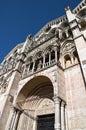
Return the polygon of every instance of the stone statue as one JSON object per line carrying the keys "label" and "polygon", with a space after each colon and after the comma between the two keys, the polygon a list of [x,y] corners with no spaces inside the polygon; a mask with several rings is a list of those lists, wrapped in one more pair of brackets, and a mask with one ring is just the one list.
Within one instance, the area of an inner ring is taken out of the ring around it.
{"label": "stone statue", "polygon": [[32,36],[33,35],[28,35],[26,39],[27,44],[28,42],[28,46],[26,48],[27,52],[29,48],[30,50],[33,46],[35,42]]}
{"label": "stone statue", "polygon": [[40,70],[42,67],[42,61],[40,59],[37,67],[37,70]]}
{"label": "stone statue", "polygon": [[55,36],[60,40],[62,39],[62,33],[61,29],[57,28],[56,28],[55,32]]}

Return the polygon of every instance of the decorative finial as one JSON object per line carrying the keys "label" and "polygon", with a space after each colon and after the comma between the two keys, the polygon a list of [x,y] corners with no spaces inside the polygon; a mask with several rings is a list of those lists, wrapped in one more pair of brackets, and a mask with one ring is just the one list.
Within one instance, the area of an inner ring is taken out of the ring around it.
{"label": "decorative finial", "polygon": [[65,9],[65,11],[71,10],[70,9],[70,7],[68,5]]}

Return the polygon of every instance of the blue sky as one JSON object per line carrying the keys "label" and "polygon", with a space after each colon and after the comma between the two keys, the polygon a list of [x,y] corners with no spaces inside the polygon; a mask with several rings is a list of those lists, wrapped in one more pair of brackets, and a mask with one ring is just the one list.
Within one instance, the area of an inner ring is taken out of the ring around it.
{"label": "blue sky", "polygon": [[33,36],[48,22],[61,16],[65,14],[64,8],[68,6],[69,5],[71,9],[72,9],[78,5],[82,0],[0,0],[0,63],[4,58],[11,50],[12,49],[19,43],[24,42],[27,36],[27,35],[32,34]]}

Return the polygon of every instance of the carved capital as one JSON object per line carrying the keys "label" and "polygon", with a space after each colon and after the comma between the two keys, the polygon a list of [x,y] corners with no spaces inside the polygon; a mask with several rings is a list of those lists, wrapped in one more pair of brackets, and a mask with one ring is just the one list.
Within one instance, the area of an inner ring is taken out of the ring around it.
{"label": "carved capital", "polygon": [[64,108],[66,104],[63,100],[61,103],[62,108],[63,106]]}
{"label": "carved capital", "polygon": [[55,95],[53,98],[55,104],[60,104],[61,100],[58,96]]}

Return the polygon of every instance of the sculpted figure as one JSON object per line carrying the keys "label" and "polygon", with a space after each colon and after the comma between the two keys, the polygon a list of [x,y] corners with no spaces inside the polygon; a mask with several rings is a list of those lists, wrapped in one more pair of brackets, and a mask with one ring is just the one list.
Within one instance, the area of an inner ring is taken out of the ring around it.
{"label": "sculpted figure", "polygon": [[29,44],[28,43],[28,47],[31,47],[33,43],[33,39],[32,35],[28,35],[26,40]]}
{"label": "sculpted figure", "polygon": [[61,40],[62,38],[62,33],[60,29],[58,28],[56,28],[55,32],[55,36],[59,39]]}
{"label": "sculpted figure", "polygon": [[38,64],[37,69],[38,70],[42,68],[42,61],[40,60]]}

